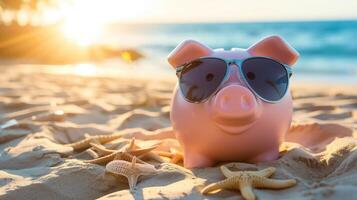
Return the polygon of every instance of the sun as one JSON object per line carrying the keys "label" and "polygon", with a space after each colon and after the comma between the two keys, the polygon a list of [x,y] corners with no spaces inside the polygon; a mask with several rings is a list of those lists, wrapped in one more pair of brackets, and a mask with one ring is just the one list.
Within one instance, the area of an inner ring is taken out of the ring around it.
{"label": "sun", "polygon": [[87,46],[98,42],[99,38],[103,31],[104,26],[107,20],[101,16],[103,16],[98,9],[98,1],[82,0],[76,0],[72,5],[68,6],[64,6],[61,11],[63,16],[63,23],[61,27],[61,30],[65,36],[83,46]]}
{"label": "sun", "polygon": [[70,1],[59,1],[61,2],[56,13],[51,11],[47,12],[48,16],[56,17],[57,19],[59,15],[62,22],[61,31],[65,36],[79,44],[79,45],[86,46],[97,43],[100,39],[104,31],[105,26],[109,23],[130,21],[144,16],[147,11],[149,4],[148,0],[72,0]]}
{"label": "sun", "polygon": [[73,40],[82,46],[88,46],[97,42],[98,42],[100,34],[101,34],[103,29],[103,25],[101,24],[90,23],[86,21],[75,21],[71,20],[64,22],[64,23],[61,28],[62,31],[65,36],[70,39]]}

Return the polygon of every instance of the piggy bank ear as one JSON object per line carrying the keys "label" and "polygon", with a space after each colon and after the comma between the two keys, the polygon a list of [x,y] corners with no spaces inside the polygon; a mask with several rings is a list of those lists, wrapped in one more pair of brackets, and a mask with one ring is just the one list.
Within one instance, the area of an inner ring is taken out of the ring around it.
{"label": "piggy bank ear", "polygon": [[192,40],[185,40],[176,47],[168,56],[168,62],[175,68],[185,63],[200,57],[207,56],[208,56],[214,51],[208,47],[196,41]]}
{"label": "piggy bank ear", "polygon": [[296,62],[299,57],[299,53],[292,47],[279,36],[275,35],[274,36],[270,36],[263,39],[254,44],[248,48],[248,51],[251,55],[256,56],[263,56],[270,57],[279,61],[282,63],[287,64],[291,66],[292,65]]}

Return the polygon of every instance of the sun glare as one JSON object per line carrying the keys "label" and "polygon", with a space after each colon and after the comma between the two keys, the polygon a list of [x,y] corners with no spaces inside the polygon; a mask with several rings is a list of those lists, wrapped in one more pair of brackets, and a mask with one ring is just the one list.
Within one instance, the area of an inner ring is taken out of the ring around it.
{"label": "sun glare", "polygon": [[92,64],[77,64],[74,69],[75,74],[81,75],[84,76],[94,76],[96,74],[97,70],[96,66]]}
{"label": "sun glare", "polygon": [[62,3],[59,11],[62,17],[63,23],[61,30],[65,36],[83,46],[94,44],[99,40],[104,28],[105,24],[115,21],[123,21],[132,19],[145,14],[146,0],[134,0],[130,1],[126,0],[108,0],[104,1],[94,0],[76,0],[69,4]]}
{"label": "sun glare", "polygon": [[62,13],[64,17],[64,22],[62,26],[62,31],[64,35],[78,43],[79,45],[86,46],[93,44],[97,41],[103,29],[104,24],[105,20],[99,16],[101,16],[97,9],[97,2],[85,0],[79,0],[74,2],[74,4],[70,6],[66,6],[62,9]]}
{"label": "sun glare", "polygon": [[100,24],[96,24],[83,21],[71,20],[72,21],[67,21],[63,24],[62,29],[62,31],[66,37],[73,40],[82,46],[87,46],[93,44],[98,41],[98,39],[102,31],[102,25]]}

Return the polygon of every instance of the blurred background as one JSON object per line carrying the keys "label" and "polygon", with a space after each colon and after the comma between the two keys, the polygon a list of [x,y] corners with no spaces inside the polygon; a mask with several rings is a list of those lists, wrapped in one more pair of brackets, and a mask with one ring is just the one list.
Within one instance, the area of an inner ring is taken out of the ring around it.
{"label": "blurred background", "polygon": [[357,0],[332,0],[328,1],[318,0],[313,1],[307,0],[293,1],[273,0],[269,1],[255,0],[213,0],[209,1],[199,0],[116,0],[0,0],[0,66],[20,66],[26,68],[34,68],[52,73],[68,73],[89,76],[126,76],[131,75],[149,77],[174,78],[174,73],[166,61],[166,56],[177,44],[186,39],[195,39],[213,48],[222,48],[229,49],[233,47],[246,48],[261,38],[271,34],[279,34],[301,53],[301,57],[295,68],[295,80],[357,83]]}

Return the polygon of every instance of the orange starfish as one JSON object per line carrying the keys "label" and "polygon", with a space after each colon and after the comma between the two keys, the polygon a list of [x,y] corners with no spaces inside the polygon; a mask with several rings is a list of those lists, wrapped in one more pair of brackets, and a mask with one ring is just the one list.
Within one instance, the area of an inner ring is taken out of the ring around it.
{"label": "orange starfish", "polygon": [[163,156],[169,158],[170,158],[170,163],[178,164],[179,162],[183,161],[184,157],[182,153],[176,149],[172,148],[170,148],[170,152],[162,151],[153,151],[153,153],[155,153],[161,156]]}

